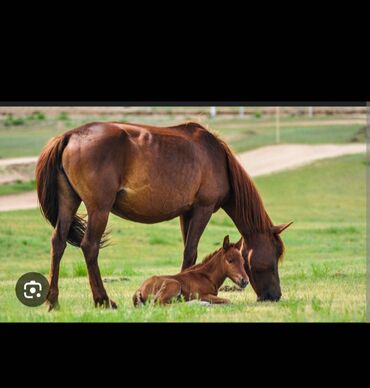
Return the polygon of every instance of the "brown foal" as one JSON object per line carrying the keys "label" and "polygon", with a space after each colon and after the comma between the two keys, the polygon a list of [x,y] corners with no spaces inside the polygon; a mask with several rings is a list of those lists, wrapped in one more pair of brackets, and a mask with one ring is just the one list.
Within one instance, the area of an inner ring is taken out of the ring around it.
{"label": "brown foal", "polygon": [[184,271],[172,276],[154,276],[146,280],[136,292],[133,297],[133,302],[135,306],[143,304],[149,299],[159,304],[167,304],[176,299],[178,299],[182,296],[186,301],[197,299],[215,304],[226,304],[231,302],[217,296],[219,289],[227,277],[244,289],[247,285],[249,280],[244,268],[244,260],[241,254],[242,238],[238,243],[234,244],[229,242],[229,236],[225,236],[223,244],[223,247],[206,257],[201,264],[195,265]]}

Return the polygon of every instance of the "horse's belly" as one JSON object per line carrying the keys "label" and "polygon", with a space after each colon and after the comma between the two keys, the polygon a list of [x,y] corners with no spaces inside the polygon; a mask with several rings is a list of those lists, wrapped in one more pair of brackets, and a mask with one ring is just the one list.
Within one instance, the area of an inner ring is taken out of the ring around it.
{"label": "horse's belly", "polygon": [[141,147],[132,149],[130,161],[124,169],[121,187],[112,210],[122,217],[135,221],[149,223],[156,223],[174,218],[191,208],[195,201],[202,181],[202,173],[197,160],[188,156],[181,152],[175,153],[162,148],[154,154],[151,149],[155,149],[155,144],[149,149]]}
{"label": "horse's belly", "polygon": [[112,211],[115,214],[123,218],[138,222],[147,223],[155,223],[173,219],[186,211],[192,206],[194,199],[191,195],[185,195],[184,193],[168,192],[157,192],[145,187],[140,190],[136,190],[125,186],[117,195]]}

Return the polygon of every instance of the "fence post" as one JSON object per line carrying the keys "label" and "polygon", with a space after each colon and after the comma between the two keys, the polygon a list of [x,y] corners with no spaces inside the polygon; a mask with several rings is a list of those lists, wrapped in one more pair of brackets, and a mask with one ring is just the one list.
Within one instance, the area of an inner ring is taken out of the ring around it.
{"label": "fence post", "polygon": [[308,114],[311,119],[313,116],[313,107],[311,106],[312,107],[308,107]]}
{"label": "fence post", "polygon": [[244,118],[245,110],[245,108],[244,107],[240,107],[239,110],[239,116],[240,118]]}
{"label": "fence post", "polygon": [[276,135],[276,143],[279,144],[280,142],[280,107],[276,107],[275,110],[275,117]]}
{"label": "fence post", "polygon": [[211,118],[215,118],[217,114],[217,108],[215,107],[210,107],[210,114]]}

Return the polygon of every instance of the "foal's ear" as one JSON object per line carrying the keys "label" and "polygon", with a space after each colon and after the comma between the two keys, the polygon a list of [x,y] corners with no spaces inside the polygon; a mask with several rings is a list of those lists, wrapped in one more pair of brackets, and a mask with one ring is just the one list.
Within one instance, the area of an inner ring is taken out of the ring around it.
{"label": "foal's ear", "polygon": [[243,237],[241,237],[239,241],[234,245],[236,249],[237,248],[240,252],[242,250],[243,242]]}
{"label": "foal's ear", "polygon": [[226,250],[229,248],[230,244],[229,235],[225,236],[223,243],[223,249]]}
{"label": "foal's ear", "polygon": [[271,229],[273,234],[279,234],[281,233],[290,226],[293,222],[292,220],[292,222],[285,224],[277,225],[272,227]]}

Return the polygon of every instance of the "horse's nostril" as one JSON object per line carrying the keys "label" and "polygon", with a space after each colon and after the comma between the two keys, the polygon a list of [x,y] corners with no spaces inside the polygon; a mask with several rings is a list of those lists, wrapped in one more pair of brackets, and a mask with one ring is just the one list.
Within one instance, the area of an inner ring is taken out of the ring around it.
{"label": "horse's nostril", "polygon": [[272,301],[276,302],[280,300],[281,296],[281,293],[277,294],[270,292],[266,292],[262,294],[257,298],[257,301]]}
{"label": "horse's nostril", "polygon": [[271,301],[276,302],[280,300],[281,294],[278,294],[268,293],[266,297],[266,301],[267,300]]}

